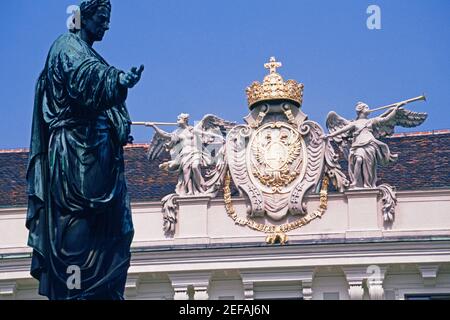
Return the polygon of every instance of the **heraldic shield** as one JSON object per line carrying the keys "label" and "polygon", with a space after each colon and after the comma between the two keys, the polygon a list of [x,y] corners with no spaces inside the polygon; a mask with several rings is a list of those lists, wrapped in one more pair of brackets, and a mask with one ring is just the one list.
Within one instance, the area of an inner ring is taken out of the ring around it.
{"label": "heraldic shield", "polygon": [[[299,228],[322,216],[327,208],[328,186],[330,179],[338,190],[348,187],[348,182],[341,170],[330,142],[324,139],[325,133],[318,123],[309,120],[301,110],[304,85],[294,80],[285,81],[276,71],[282,65],[273,58],[264,67],[271,70],[262,83],[254,82],[247,90],[248,103],[251,113],[245,118],[246,124],[234,126],[226,137],[226,159],[230,174],[226,176],[224,191],[225,206],[228,214],[237,224],[269,234],[266,240],[269,243],[279,242],[284,244],[287,240],[286,232]],[[246,200],[247,208],[247,217],[238,216],[232,204],[230,184],[231,180]],[[320,195],[320,206],[315,210],[308,213],[305,201],[307,194],[318,191]],[[289,219],[291,215],[299,218]]]}
{"label": "heraldic shield", "polygon": [[[318,123],[309,120],[301,110],[304,85],[293,80],[284,81],[277,71],[281,64],[272,57],[264,67],[271,70],[262,83],[254,82],[247,90],[248,103],[251,113],[245,118],[246,124],[235,126],[226,136],[226,159],[230,173],[225,180],[224,196],[226,208],[229,215],[238,224],[269,234],[266,240],[269,243],[279,242],[283,244],[287,241],[286,232],[302,227],[325,213],[327,206],[327,192],[330,179],[338,190],[348,187],[349,183],[342,172],[331,144],[324,137],[325,133]],[[232,203],[230,189],[231,179],[246,201],[248,218],[238,217]],[[311,192],[320,192],[320,207],[312,212],[308,212],[304,197]],[[256,222],[259,217],[266,222],[260,223]],[[296,219],[288,219],[289,215],[299,217]]]}
{"label": "heraldic shield", "polygon": [[[233,128],[227,137],[227,158],[232,178],[236,186],[247,201],[247,213],[252,217],[263,217],[265,213],[272,219],[276,221],[282,220],[287,214],[298,215],[306,214],[306,209],[302,199],[308,191],[318,188],[324,168],[325,141],[321,138],[324,134],[322,128],[316,123],[312,121],[302,121],[290,123],[286,116],[284,120],[282,114],[267,114],[261,125],[255,128],[248,125],[240,125]],[[284,109],[275,103],[270,102],[264,105],[269,109]],[[289,103],[284,103],[284,107],[295,107]]]}
{"label": "heraldic shield", "polygon": [[[338,164],[333,162],[336,157],[327,153],[332,152],[332,148],[327,148],[327,142],[323,139],[324,133],[323,129],[315,122],[307,120],[306,116],[301,110],[304,86],[294,80],[285,81],[276,71],[282,65],[272,57],[265,67],[271,71],[264,79],[263,83],[255,82],[247,89],[248,102],[251,113],[244,119],[248,124],[236,126],[228,133],[226,143],[227,152],[226,156],[232,179],[243,197],[247,200],[247,213],[251,218],[268,217],[275,222],[283,220],[289,215],[307,215],[306,206],[303,200],[305,195],[320,188],[324,173],[332,168],[339,169]],[[331,166],[326,167],[328,157]]]}

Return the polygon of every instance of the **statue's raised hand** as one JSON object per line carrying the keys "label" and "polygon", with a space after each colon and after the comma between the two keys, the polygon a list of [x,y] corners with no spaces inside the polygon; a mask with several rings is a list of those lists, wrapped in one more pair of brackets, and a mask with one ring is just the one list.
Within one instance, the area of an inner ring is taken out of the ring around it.
{"label": "statue's raised hand", "polygon": [[395,109],[403,109],[403,106],[407,105],[408,103],[407,101],[404,101],[397,103],[395,107],[397,108]]}
{"label": "statue's raised hand", "polygon": [[132,88],[140,81],[142,73],[144,70],[144,65],[140,65],[139,69],[136,67],[131,68],[130,72],[125,73],[121,73],[119,77],[119,83],[123,86],[127,88]]}

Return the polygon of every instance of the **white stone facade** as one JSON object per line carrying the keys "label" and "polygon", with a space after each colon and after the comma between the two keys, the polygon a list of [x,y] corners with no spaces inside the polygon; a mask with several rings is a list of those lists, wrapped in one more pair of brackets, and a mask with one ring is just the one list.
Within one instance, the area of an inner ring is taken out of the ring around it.
{"label": "white stone facade", "polygon": [[[237,225],[227,216],[222,200],[203,197],[192,197],[181,201],[175,235],[166,237],[162,229],[163,221],[160,202],[133,203],[135,235],[132,247],[133,255],[126,288],[127,299],[326,299],[404,299],[411,295],[429,295],[450,294],[450,190],[414,191],[399,191],[395,220],[391,225],[384,224],[381,213],[381,202],[377,191],[363,190],[330,195],[328,209],[323,217],[302,228],[288,234],[290,242],[285,246],[265,244],[265,235]],[[29,274],[31,249],[26,246],[28,232],[25,227],[26,208],[0,209],[0,299],[43,299],[37,295],[37,283]],[[241,199],[234,199],[237,212],[245,213],[245,202]],[[310,196],[307,207],[312,211],[318,204],[318,196]]]}

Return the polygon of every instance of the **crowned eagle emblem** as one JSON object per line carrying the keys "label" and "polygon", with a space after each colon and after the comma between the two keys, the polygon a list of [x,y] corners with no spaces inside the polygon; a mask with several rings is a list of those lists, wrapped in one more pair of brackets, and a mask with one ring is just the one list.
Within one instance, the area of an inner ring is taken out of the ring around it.
{"label": "crowned eagle emblem", "polygon": [[249,155],[252,175],[265,187],[269,189],[269,193],[283,193],[289,191],[285,189],[301,174],[303,162],[303,140],[298,131],[285,123],[277,122],[275,123],[270,123],[260,128],[252,140]]}

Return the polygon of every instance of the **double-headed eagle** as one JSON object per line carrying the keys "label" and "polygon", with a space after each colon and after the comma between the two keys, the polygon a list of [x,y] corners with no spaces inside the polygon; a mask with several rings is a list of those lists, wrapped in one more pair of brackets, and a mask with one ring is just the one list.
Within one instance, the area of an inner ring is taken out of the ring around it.
{"label": "double-headed eagle", "polygon": [[[299,168],[302,163],[302,142],[300,134],[294,130],[285,130],[289,127],[281,127],[275,123],[256,134],[251,146],[251,153],[254,160],[252,166],[252,171],[262,184],[270,188],[275,192],[281,192],[283,188],[290,184],[299,174]],[[291,166],[295,163],[295,167]]]}

